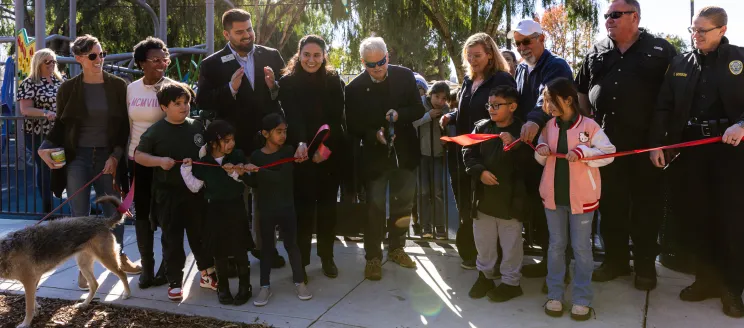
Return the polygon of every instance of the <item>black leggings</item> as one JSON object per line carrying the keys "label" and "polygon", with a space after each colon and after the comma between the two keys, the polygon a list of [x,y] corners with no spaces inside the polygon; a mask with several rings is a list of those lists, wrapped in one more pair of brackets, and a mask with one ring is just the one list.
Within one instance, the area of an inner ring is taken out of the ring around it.
{"label": "black leggings", "polygon": [[[297,227],[296,214],[292,211],[285,211],[285,213],[261,213],[257,216],[261,222],[260,227],[260,232],[262,239],[268,241],[273,240],[275,232],[275,228],[278,224],[282,232],[284,239],[283,243],[288,255],[293,274],[293,282],[301,284],[304,280],[304,276],[300,253],[297,241]],[[267,242],[262,245],[260,267],[260,283],[261,287],[270,285],[270,274],[273,260],[277,253],[275,244],[271,242]]]}

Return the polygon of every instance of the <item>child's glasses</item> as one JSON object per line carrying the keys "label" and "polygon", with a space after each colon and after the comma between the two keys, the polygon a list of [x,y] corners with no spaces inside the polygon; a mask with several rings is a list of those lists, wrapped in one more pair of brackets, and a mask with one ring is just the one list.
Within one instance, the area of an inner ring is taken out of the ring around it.
{"label": "child's glasses", "polygon": [[501,106],[513,104],[513,102],[510,102],[506,103],[498,103],[494,104],[486,103],[485,105],[485,109],[488,110],[492,109],[494,110],[498,110],[500,107]]}

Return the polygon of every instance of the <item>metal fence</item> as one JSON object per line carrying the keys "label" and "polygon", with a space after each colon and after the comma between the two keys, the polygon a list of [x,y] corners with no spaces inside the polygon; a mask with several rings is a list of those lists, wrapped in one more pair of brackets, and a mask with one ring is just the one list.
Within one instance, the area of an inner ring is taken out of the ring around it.
{"label": "metal fence", "polygon": [[[1,116],[0,121],[0,214],[21,216],[31,218],[43,216],[63,202],[66,195],[62,199],[51,197],[50,185],[50,171],[36,153],[43,137],[30,133],[26,133],[24,128],[27,122],[40,121],[44,118],[32,118],[13,116]],[[70,208],[66,206],[61,209],[58,215],[70,215]],[[43,197],[46,192],[50,197]]]}

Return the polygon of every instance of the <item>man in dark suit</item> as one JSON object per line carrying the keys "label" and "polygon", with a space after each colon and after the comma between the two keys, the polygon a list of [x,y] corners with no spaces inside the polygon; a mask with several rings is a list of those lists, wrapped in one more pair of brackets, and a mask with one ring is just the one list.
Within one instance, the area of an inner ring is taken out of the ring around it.
{"label": "man in dark suit", "polygon": [[[240,9],[232,9],[225,12],[222,17],[223,35],[228,42],[222,50],[213,54],[202,61],[198,83],[196,100],[199,108],[216,113],[217,118],[225,120],[235,127],[235,147],[248,154],[261,147],[261,142],[256,138],[259,131],[262,118],[269,113],[282,113],[277,97],[278,88],[274,73],[284,68],[285,64],[279,52],[275,49],[254,44],[255,34],[252,26],[250,13]],[[285,260],[277,254],[274,263],[276,267],[284,266]],[[258,229],[258,220],[254,217],[252,229],[255,233]],[[246,206],[250,215],[251,200],[247,195]],[[261,242],[254,233],[254,239],[259,250]],[[260,257],[260,253],[254,252],[255,256]]]}
{"label": "man in dark suit", "polygon": [[251,22],[251,14],[241,9],[230,9],[222,15],[223,35],[228,43],[222,50],[213,54],[202,61],[196,99],[198,106],[202,109],[215,112],[218,118],[228,121],[236,128],[236,148],[241,149],[246,154],[250,154],[261,146],[254,139],[260,128],[261,119],[267,114],[282,111],[276,96],[271,94],[277,90],[274,73],[284,68],[285,64],[279,52],[275,49],[254,44],[255,34]]}
{"label": "man in dark suit", "polygon": [[[388,55],[386,46],[382,38],[374,37],[361,41],[360,52],[365,71],[350,82],[346,89],[346,114],[349,133],[361,140],[362,144],[360,176],[365,185],[369,214],[367,220],[364,239],[366,256],[365,278],[372,280],[381,280],[381,267],[382,253],[380,246],[384,233],[388,183],[390,220],[388,224],[389,240],[389,259],[405,268],[416,268],[415,262],[403,251],[403,236],[409,225],[416,183],[415,169],[418,165],[421,154],[418,139],[412,122],[423,116],[425,111],[416,84],[413,72],[406,68],[388,64]],[[392,140],[388,135],[391,124],[395,135]]]}

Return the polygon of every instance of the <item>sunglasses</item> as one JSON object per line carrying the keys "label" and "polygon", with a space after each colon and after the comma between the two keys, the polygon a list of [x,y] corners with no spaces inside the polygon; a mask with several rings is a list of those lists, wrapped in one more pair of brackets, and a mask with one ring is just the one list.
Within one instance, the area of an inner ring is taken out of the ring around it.
{"label": "sunglasses", "polygon": [[611,18],[614,19],[618,19],[622,17],[623,15],[628,14],[635,13],[635,11],[612,11],[614,12],[604,14],[604,18],[607,19]]}
{"label": "sunglasses", "polygon": [[107,55],[107,53],[105,51],[98,54],[94,53],[89,53],[86,57],[91,61],[92,61],[96,60],[99,55],[102,59],[106,57]]}
{"label": "sunglasses", "polygon": [[160,64],[161,62],[167,65],[171,62],[170,58],[168,57],[159,58],[161,57],[155,57],[157,58],[147,58],[146,60],[153,64]]}
{"label": "sunglasses", "polygon": [[485,109],[487,110],[494,109],[492,110],[497,110],[502,106],[513,104],[513,102],[509,102],[507,103],[498,103],[494,104],[486,103],[485,105]]}
{"label": "sunglasses", "polygon": [[531,45],[532,41],[530,40],[538,38],[536,37],[531,36],[519,41],[515,40],[514,42],[516,46],[516,47],[520,47],[522,45],[527,46]]}
{"label": "sunglasses", "polygon": [[52,64],[56,65],[57,63],[57,61],[55,60],[47,60],[43,62],[45,63],[43,64],[48,65]]}
{"label": "sunglasses", "polygon": [[367,62],[365,60],[365,66],[368,68],[374,68],[378,66],[382,66],[386,64],[387,59],[387,55],[380,60],[381,61],[375,62],[371,62],[373,63]]}

